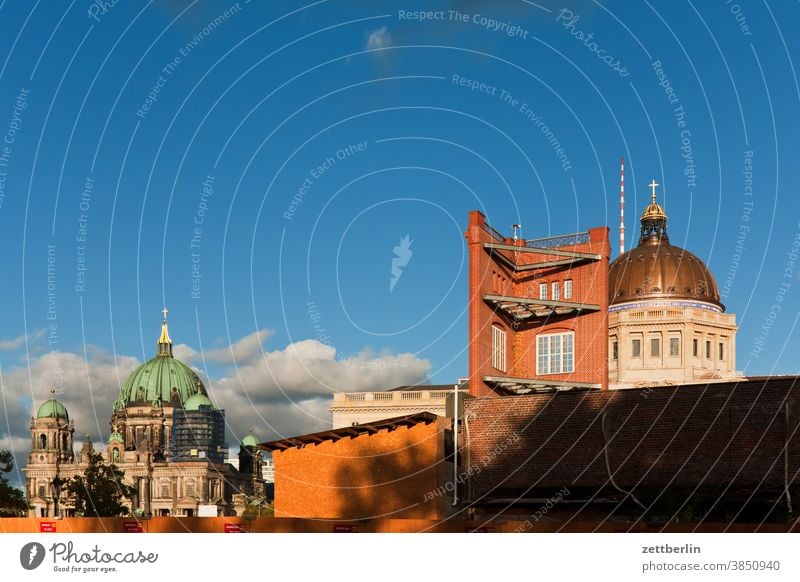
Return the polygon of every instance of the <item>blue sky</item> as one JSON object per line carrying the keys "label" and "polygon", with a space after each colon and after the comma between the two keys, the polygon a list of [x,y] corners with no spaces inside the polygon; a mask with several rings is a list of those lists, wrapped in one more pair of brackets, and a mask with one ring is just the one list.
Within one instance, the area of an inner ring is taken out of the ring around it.
{"label": "blue sky", "polygon": [[[0,365],[23,410],[48,395],[47,365],[36,376],[27,370],[52,350],[102,359],[113,372],[115,357],[133,364],[154,354],[162,304],[167,303],[172,337],[215,382],[237,375],[224,357],[203,361],[197,353],[245,344],[273,354],[295,344],[364,366],[400,358],[399,374],[379,374],[356,387],[423,379],[447,384],[466,374],[466,259],[463,235],[469,210],[479,208],[504,233],[519,222],[525,237],[545,236],[609,224],[615,250],[618,222],[618,159],[627,159],[627,242],[635,241],[648,183],[655,178],[669,217],[670,240],[702,257],[727,291],[723,302],[738,318],[737,367],[749,374],[797,373],[800,268],[790,257],[799,228],[798,192],[798,42],[789,25],[797,21],[799,6],[725,2],[375,2],[121,2],[105,7],[77,0],[70,3],[0,2],[0,137],[13,133],[0,180],[0,234],[5,280],[0,287]],[[402,274],[391,289],[393,250],[407,234],[412,242]],[[265,432],[300,432],[324,421],[270,426],[267,407],[257,414]],[[346,391],[358,381],[333,369],[321,382]],[[78,374],[68,388],[78,403],[88,397]],[[108,412],[100,409],[95,433],[106,431]],[[295,413],[300,407],[290,391],[280,390]],[[48,256],[55,261],[55,276],[48,291]],[[317,392],[314,409],[325,413],[325,398]],[[55,343],[47,343],[50,324],[56,324]],[[0,434],[8,438],[19,430],[8,425]],[[433,11],[424,21],[413,13]]]}

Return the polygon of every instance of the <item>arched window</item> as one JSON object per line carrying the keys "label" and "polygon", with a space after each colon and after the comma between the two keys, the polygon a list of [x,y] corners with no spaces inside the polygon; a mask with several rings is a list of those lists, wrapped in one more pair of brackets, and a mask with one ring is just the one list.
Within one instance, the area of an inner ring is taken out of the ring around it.
{"label": "arched window", "polygon": [[40,437],[40,449],[46,449],[47,447],[47,438],[45,434],[41,434]]}
{"label": "arched window", "polygon": [[65,432],[62,436],[62,450],[67,452],[68,448],[68,436]]}
{"label": "arched window", "polygon": [[492,328],[492,364],[494,368],[502,372],[506,372],[506,332],[499,326],[493,323]]}
{"label": "arched window", "polygon": [[185,493],[186,497],[195,497],[195,482],[192,480],[188,480],[185,486]]}
{"label": "arched window", "polygon": [[118,463],[120,458],[119,452],[119,448],[114,448],[112,451],[112,462],[114,463]]}

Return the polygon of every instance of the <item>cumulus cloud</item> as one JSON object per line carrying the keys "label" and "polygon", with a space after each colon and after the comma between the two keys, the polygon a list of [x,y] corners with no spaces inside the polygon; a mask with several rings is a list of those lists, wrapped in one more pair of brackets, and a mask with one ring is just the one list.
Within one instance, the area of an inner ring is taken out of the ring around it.
{"label": "cumulus cloud", "polygon": [[366,49],[369,50],[380,49],[388,47],[392,45],[392,38],[386,26],[383,26],[369,33],[366,44]]}
{"label": "cumulus cloud", "polygon": [[[267,330],[258,330],[225,347],[207,351],[203,354],[188,345],[178,343],[173,350],[174,356],[188,364],[201,364],[203,356],[220,364],[221,375],[205,380],[210,396],[218,407],[225,409],[228,428],[228,443],[233,450],[251,428],[262,441],[322,430],[331,427],[330,406],[334,392],[376,390],[426,381],[430,363],[411,354],[375,353],[367,349],[351,357],[342,357],[332,347],[315,340],[300,340],[280,349],[266,350],[262,344],[273,334]],[[29,423],[38,406],[50,396],[49,387],[58,383],[58,399],[64,403],[75,423],[76,443],[82,442],[84,433],[89,433],[95,441],[108,435],[112,405],[127,377],[140,362],[136,358],[125,356],[114,357],[102,349],[89,346],[86,360],[82,353],[50,352],[31,359],[29,365],[0,370],[0,449],[13,447],[18,468],[24,466],[30,446]]]}
{"label": "cumulus cloud", "polygon": [[120,385],[140,362],[135,358],[124,356],[113,357],[103,350],[92,346],[87,346],[87,356],[70,352],[49,352],[31,359],[29,365],[0,370],[0,449],[13,447],[17,468],[24,466],[30,449],[30,420],[40,405],[51,396],[50,387],[56,388],[56,396],[66,407],[75,425],[75,442],[82,442],[84,432],[96,436],[108,436],[112,405],[119,393]]}
{"label": "cumulus cloud", "polygon": [[173,345],[173,356],[188,365],[193,365],[201,361],[201,354],[189,345],[181,343]]}
{"label": "cumulus cloud", "polygon": [[227,347],[213,350],[208,350],[204,352],[205,359],[217,363],[226,364],[247,363],[262,352],[262,345],[274,332],[267,329],[262,329],[254,332],[244,337]]}
{"label": "cumulus cloud", "polygon": [[211,383],[212,398],[227,409],[233,435],[244,435],[249,428],[256,428],[259,438],[263,439],[297,435],[331,427],[329,408],[333,393],[388,389],[394,386],[424,381],[430,368],[430,362],[410,354],[374,354],[367,350],[348,358],[339,358],[334,348],[315,340],[300,340],[281,350],[268,351],[244,364],[229,368],[225,376]]}
{"label": "cumulus cloud", "polygon": [[18,350],[27,344],[32,344],[45,335],[45,329],[41,329],[35,331],[28,335],[21,335],[13,339],[0,340],[0,351],[12,352]]}

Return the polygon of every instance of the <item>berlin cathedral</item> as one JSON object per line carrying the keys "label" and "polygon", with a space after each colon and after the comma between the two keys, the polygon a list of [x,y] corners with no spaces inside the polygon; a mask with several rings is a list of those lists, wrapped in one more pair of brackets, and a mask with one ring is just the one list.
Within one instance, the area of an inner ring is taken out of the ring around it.
{"label": "berlin cathedral", "polygon": [[[249,433],[240,444],[238,469],[225,461],[226,451],[224,442],[225,420],[224,411],[215,407],[209,398],[204,384],[192,369],[174,357],[167,325],[165,309],[156,355],[133,371],[124,383],[111,413],[111,433],[101,453],[105,462],[114,464],[125,473],[125,480],[134,486],[136,493],[127,502],[133,515],[154,516],[242,515],[248,505],[266,500],[262,474],[262,455],[255,437]],[[67,410],[51,389],[51,398],[44,402],[31,422],[31,449],[26,469],[26,496],[36,516],[74,516],[76,511],[61,485],[73,477],[83,474],[95,449],[88,435],[76,455],[73,438],[75,427]]]}

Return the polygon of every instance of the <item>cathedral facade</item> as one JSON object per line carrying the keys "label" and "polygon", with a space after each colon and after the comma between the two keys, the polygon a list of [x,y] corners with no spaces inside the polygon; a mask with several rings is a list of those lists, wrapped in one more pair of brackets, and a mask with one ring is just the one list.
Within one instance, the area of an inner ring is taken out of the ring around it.
{"label": "cathedral facade", "polygon": [[735,361],[735,339],[737,328],[734,314],[725,313],[715,279],[702,260],[688,251],[670,243],[667,233],[667,216],[662,206],[657,203],[655,191],[657,185],[653,180],[650,204],[641,215],[641,232],[638,245],[612,262],[609,268],[609,306],[608,310],[609,346],[609,388],[624,388],[701,383],[737,379]]}
{"label": "cathedral facade", "polygon": [[155,356],[134,370],[126,380],[114,405],[110,421],[112,429],[104,450],[95,451],[88,434],[78,454],[74,452],[74,425],[65,406],[52,394],[31,420],[31,449],[26,469],[26,496],[36,516],[74,515],[74,507],[64,490],[66,481],[85,472],[92,453],[101,452],[105,463],[112,463],[125,472],[125,480],[137,490],[132,499],[127,501],[133,515],[181,516],[242,514],[249,503],[264,500],[264,483],[262,477],[262,455],[254,436],[250,434],[241,442],[238,470],[224,461],[224,412],[213,405],[200,378],[191,368],[174,358],[164,310],[164,318]]}

